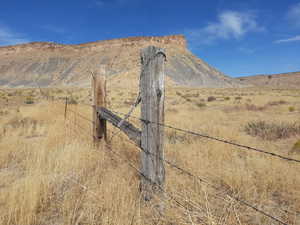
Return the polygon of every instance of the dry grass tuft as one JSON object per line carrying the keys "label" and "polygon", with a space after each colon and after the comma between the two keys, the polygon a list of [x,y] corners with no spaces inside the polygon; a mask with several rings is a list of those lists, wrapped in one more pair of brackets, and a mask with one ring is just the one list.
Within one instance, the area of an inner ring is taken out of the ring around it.
{"label": "dry grass tuft", "polygon": [[268,123],[264,121],[253,121],[247,123],[244,129],[246,133],[253,136],[257,136],[264,139],[269,140],[275,140],[284,138],[288,138],[292,136],[300,135],[300,124],[298,123],[278,123],[272,122],[274,123]]}

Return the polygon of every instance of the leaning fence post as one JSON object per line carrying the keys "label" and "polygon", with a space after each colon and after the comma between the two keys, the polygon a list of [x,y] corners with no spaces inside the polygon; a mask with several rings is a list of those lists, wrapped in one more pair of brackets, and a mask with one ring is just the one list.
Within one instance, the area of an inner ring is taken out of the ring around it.
{"label": "leaning fence post", "polygon": [[164,127],[159,125],[164,123],[164,88],[165,66],[165,62],[166,58],[164,50],[153,46],[149,46],[141,51],[141,58],[142,70],[140,78],[141,106],[142,129],[141,132],[141,147],[143,151],[141,153],[141,171],[146,178],[142,177],[141,180],[141,188],[142,194],[145,200],[151,200],[153,193],[159,193],[163,190],[165,181],[165,170],[163,161],[164,157],[163,141],[164,137]]}
{"label": "leaning fence post", "polygon": [[92,76],[92,86],[94,103],[93,104],[93,140],[95,144],[99,143],[102,139],[106,140],[107,136],[106,131],[106,120],[102,119],[100,115],[100,114],[97,113],[97,108],[102,107],[106,107],[106,81],[103,70],[102,69],[101,73],[94,73]]}

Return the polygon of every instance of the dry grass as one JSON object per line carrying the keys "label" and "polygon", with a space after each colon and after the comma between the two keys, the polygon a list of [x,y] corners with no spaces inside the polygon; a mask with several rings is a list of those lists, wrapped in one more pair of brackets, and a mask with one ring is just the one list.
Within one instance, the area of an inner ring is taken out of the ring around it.
{"label": "dry grass", "polygon": [[[91,124],[69,111],[67,121],[64,120],[64,108],[63,101],[40,101],[38,90],[28,90],[0,90],[9,100],[0,102],[5,107],[0,110],[0,224],[11,225],[15,224],[30,225],[45,224],[49,225],[76,224],[202,224],[204,220],[205,224],[274,224],[271,220],[237,203],[223,194],[225,189],[290,224],[300,224],[300,215],[292,212],[300,210],[300,201],[299,188],[300,184],[299,165],[268,157],[255,153],[242,151],[236,147],[200,138],[166,129],[165,147],[166,158],[197,175],[220,187],[218,191],[198,182],[167,166],[166,190],[190,210],[181,207],[165,196],[165,215],[159,215],[156,209],[157,199],[147,205],[141,204],[139,190],[139,177],[125,162],[117,158],[103,146],[96,149],[91,144]],[[247,99],[251,99],[255,104],[264,106],[279,99],[294,105],[297,110],[300,106],[295,91],[284,90],[280,91],[260,89],[200,89],[168,88],[166,95],[166,123],[174,126],[205,133],[248,145],[261,148],[287,156],[299,138],[299,134],[285,139],[267,140],[250,136],[242,130],[244,125],[257,119],[277,124],[299,122],[297,111],[290,113],[284,103],[272,104],[264,110],[249,110],[245,108],[226,111],[225,109],[247,104]],[[90,91],[86,89],[47,89],[47,94],[58,100],[65,95],[71,96],[79,103],[70,105],[71,109],[91,119],[91,108],[80,103],[89,103]],[[109,108],[126,113],[129,108],[128,101],[136,98],[136,90],[110,88],[108,96]],[[139,149],[129,143],[124,134],[113,136],[112,148],[139,167]],[[215,96],[217,100],[208,102],[204,108],[197,105],[210,96]],[[34,97],[34,104],[24,104],[27,94]],[[240,99],[236,103],[235,96],[248,96]],[[299,159],[299,155],[293,153],[290,157]],[[137,126],[141,125],[137,121],[130,119]],[[139,116],[139,108],[133,114]],[[116,132],[110,125],[109,130]]]}
{"label": "dry grass", "polygon": [[245,127],[245,132],[250,135],[255,136],[257,136],[267,140],[275,140],[279,139],[288,138],[292,136],[300,135],[300,124],[294,123],[278,123],[272,122],[274,123],[268,123],[264,121],[252,121],[248,123],[247,123]]}

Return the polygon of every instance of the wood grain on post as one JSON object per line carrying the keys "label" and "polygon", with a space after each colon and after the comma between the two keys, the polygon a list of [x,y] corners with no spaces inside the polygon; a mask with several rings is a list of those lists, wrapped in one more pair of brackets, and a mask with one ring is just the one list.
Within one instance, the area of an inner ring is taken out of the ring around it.
{"label": "wood grain on post", "polygon": [[164,123],[164,90],[165,68],[165,62],[166,58],[164,50],[153,46],[149,46],[141,51],[141,58],[142,70],[140,80],[141,102],[141,118],[145,121],[142,122],[141,139],[141,147],[143,151],[141,153],[141,171],[146,178],[141,177],[141,190],[145,200],[151,200],[153,193],[160,193],[164,186],[165,181],[164,154],[163,144],[164,134],[164,127],[159,125]]}
{"label": "wood grain on post", "polygon": [[97,113],[97,108],[100,107],[106,107],[106,81],[103,70],[99,72],[101,73],[94,73],[92,77],[92,86],[94,103],[93,110],[93,139],[95,144],[99,143],[102,139],[106,140],[107,136],[106,129],[106,120],[102,118],[101,119],[101,115]]}

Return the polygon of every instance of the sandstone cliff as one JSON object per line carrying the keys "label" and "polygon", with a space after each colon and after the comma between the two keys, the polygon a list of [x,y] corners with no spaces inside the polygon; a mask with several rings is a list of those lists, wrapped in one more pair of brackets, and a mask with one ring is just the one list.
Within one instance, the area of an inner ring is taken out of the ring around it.
{"label": "sandstone cliff", "polygon": [[72,45],[68,45],[44,42],[36,42],[12,46],[0,47],[0,86],[12,87],[41,86],[70,85],[82,86],[89,85],[90,81],[89,71],[97,71],[102,64],[107,66],[106,76],[122,76],[122,74],[131,74],[127,78],[134,79],[138,78],[140,67],[140,49],[151,45],[165,48],[167,53],[167,62],[166,71],[167,75],[174,84],[180,85],[210,87],[225,87],[240,86],[239,81],[229,78],[219,71],[210,66],[202,60],[193,55],[186,47],[186,41],[183,35],[172,35],[174,36],[152,37],[135,37],[94,42],[84,44]]}

